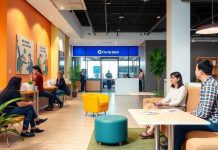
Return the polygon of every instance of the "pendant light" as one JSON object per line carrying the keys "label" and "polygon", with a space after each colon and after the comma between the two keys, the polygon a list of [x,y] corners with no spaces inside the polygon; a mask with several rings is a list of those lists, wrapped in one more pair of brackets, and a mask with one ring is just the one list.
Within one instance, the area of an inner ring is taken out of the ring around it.
{"label": "pendant light", "polygon": [[218,24],[216,23],[214,23],[213,10],[213,0],[212,1],[212,23],[210,24],[201,26],[197,28],[196,33],[197,34],[218,34]]}

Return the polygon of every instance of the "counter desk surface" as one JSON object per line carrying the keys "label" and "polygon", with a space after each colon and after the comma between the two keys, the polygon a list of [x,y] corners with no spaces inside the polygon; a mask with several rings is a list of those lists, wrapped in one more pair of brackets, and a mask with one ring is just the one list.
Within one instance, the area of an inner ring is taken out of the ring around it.
{"label": "counter desk surface", "polygon": [[139,90],[139,82],[138,78],[118,78],[116,79],[115,80],[115,94],[118,95],[129,95],[129,93],[131,93],[138,92]]}

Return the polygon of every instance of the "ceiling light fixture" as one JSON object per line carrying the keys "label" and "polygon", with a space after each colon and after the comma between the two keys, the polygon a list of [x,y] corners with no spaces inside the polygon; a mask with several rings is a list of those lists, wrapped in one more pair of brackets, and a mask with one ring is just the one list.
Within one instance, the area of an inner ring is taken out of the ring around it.
{"label": "ceiling light fixture", "polygon": [[110,5],[112,3],[108,2],[107,1],[107,5]]}
{"label": "ceiling light fixture", "polygon": [[214,23],[213,12],[213,0],[212,1],[212,23],[210,24],[201,26],[197,28],[196,33],[197,34],[217,34],[218,32],[218,24],[216,23]]}
{"label": "ceiling light fixture", "polygon": [[59,8],[62,10],[65,8],[62,6]]}
{"label": "ceiling light fixture", "polygon": [[150,1],[148,0],[142,0],[140,1],[146,2]]}
{"label": "ceiling light fixture", "polygon": [[125,18],[122,12],[121,15],[117,18],[122,19],[124,19]]}
{"label": "ceiling light fixture", "polygon": [[160,19],[161,16],[158,16],[155,18]]}

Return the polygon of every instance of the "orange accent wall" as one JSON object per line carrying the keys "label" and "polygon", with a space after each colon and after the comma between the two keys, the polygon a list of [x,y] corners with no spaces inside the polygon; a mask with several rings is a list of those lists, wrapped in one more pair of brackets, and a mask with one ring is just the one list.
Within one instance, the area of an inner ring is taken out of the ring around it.
{"label": "orange accent wall", "polygon": [[0,67],[1,74],[0,89],[1,89],[6,85],[7,81],[7,38],[6,40],[7,32],[7,0],[1,0],[0,18],[0,54],[1,58]]}
{"label": "orange accent wall", "polygon": [[[7,61],[8,67],[7,71],[8,79],[15,75],[23,78],[23,82],[25,82],[29,80],[29,75],[20,75],[16,74],[16,43],[17,45],[16,35],[19,34],[30,40],[34,41],[34,65],[36,65],[37,50],[36,48],[37,42],[48,47],[48,75],[43,76],[45,81],[48,78],[50,78],[51,68],[50,69],[51,63],[50,59],[51,55],[50,49],[51,35],[51,23],[35,9],[25,0],[8,0],[7,21],[7,45],[8,57]],[[11,73],[9,73],[9,68],[11,71]]]}

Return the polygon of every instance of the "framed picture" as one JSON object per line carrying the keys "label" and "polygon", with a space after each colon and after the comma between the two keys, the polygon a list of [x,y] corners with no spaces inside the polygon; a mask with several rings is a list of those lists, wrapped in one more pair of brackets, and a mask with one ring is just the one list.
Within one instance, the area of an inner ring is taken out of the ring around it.
{"label": "framed picture", "polygon": [[37,43],[37,64],[41,69],[43,73],[44,74],[48,74],[48,51],[47,46],[44,46],[39,43]]}
{"label": "framed picture", "polygon": [[34,49],[34,42],[26,38],[21,35],[17,35],[17,44],[16,61],[16,73],[19,74],[30,74],[32,73],[32,69],[34,62],[34,57],[33,53]]}

